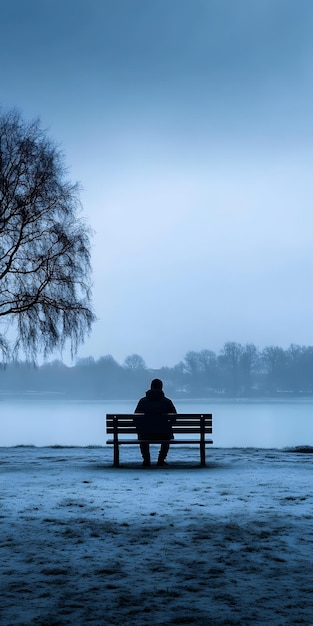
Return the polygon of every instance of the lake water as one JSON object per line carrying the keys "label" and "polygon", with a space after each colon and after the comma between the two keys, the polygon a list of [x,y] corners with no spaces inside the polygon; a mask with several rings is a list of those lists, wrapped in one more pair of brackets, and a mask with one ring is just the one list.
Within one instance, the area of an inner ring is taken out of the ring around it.
{"label": "lake water", "polygon": [[[31,445],[39,446],[60,445],[104,445],[106,440],[105,425],[105,414],[114,412],[121,413],[133,412],[136,401],[91,401],[67,402],[47,399],[43,402],[35,402],[30,399],[10,400],[2,398],[0,402],[0,446]],[[213,438],[215,447],[247,447],[280,448],[299,445],[313,445],[313,399],[264,402],[265,401],[221,401],[213,400],[174,401],[178,412],[205,412],[213,414]]]}

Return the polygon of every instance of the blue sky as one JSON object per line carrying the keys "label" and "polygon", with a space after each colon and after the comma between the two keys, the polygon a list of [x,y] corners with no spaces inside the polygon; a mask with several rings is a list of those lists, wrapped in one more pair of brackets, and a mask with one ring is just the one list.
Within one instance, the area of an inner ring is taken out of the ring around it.
{"label": "blue sky", "polygon": [[312,122],[313,48],[313,3],[309,0],[30,0],[0,1],[1,14],[0,31],[0,105],[19,108],[27,119],[39,117],[51,136],[62,146],[73,180],[81,180],[84,214],[95,232],[92,243],[94,307],[98,320],[78,356],[111,354],[120,362],[134,352],[141,354],[150,368],[179,362],[188,350],[220,349],[225,341],[254,342],[261,348],[274,343],[286,347],[292,342],[313,345],[313,215],[312,206],[313,126]]}

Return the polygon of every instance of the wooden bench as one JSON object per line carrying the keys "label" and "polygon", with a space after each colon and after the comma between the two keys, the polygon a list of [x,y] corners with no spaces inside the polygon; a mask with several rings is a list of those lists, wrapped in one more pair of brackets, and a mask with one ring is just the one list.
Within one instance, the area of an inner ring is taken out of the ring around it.
{"label": "wooden bench", "polygon": [[[191,437],[187,439],[177,438],[170,440],[170,445],[179,445],[198,444],[200,448],[200,465],[205,467],[205,445],[213,443],[212,439],[207,439],[206,434],[212,434],[212,414],[206,414],[168,414],[169,419],[176,418],[175,423],[171,426],[174,436],[187,434]],[[119,447],[122,445],[133,445],[142,443],[159,444],[166,442],[163,440],[139,440],[134,422],[134,414],[106,414],[106,431],[108,435],[113,435],[113,439],[108,439],[106,443],[114,446],[114,456],[113,460],[115,468],[119,466]],[[137,438],[125,438],[125,435],[133,435]],[[136,414],[137,417],[144,414]]]}

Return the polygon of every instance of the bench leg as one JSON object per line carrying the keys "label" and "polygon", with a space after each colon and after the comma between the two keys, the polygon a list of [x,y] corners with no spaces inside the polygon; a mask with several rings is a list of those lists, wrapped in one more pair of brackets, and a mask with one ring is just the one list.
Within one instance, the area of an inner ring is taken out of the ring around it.
{"label": "bench leg", "polygon": [[205,452],[205,443],[201,441],[200,444],[200,463],[201,467],[205,467],[206,463]]}
{"label": "bench leg", "polygon": [[119,467],[119,446],[117,442],[114,442],[114,459],[113,464],[114,462],[114,467]]}

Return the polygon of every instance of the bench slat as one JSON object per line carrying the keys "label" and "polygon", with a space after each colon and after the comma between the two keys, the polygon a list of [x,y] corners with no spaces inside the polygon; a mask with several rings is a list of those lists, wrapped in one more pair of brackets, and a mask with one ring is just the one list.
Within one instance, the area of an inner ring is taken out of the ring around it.
{"label": "bench slat", "polygon": [[[190,427],[176,427],[175,424],[172,428],[172,432],[175,434],[194,433],[200,433],[200,430],[198,426],[198,428]],[[208,434],[212,433],[212,428],[213,427],[209,426],[208,427],[204,427],[203,432]]]}
{"label": "bench slat", "polygon": [[[189,420],[194,419],[199,420],[200,417],[208,418],[212,419],[212,414],[201,413],[199,414],[184,414],[180,413],[178,414],[172,413],[170,414],[165,414],[170,417],[174,417],[184,420],[182,419],[187,419]],[[111,419],[118,418],[119,422],[122,419],[133,419],[134,416],[143,416],[146,414],[140,413],[134,413],[130,414],[107,414],[107,422]]]}
{"label": "bench slat", "polygon": [[[175,420],[173,424],[174,428],[179,426],[183,427],[188,426],[195,427],[199,427],[200,423],[200,417],[204,417],[204,423],[206,427],[212,426],[212,415],[197,416],[183,416],[183,417],[179,414],[176,418],[175,417],[175,413],[169,416],[175,418]],[[113,427],[117,422],[118,428],[127,427],[131,427],[134,423],[134,416],[125,416],[123,415],[119,416],[115,416],[107,415],[107,427]],[[137,414],[137,417],[141,415],[144,419],[144,414]]]}
{"label": "bench slat", "polygon": [[[175,434],[200,434],[200,428],[185,427],[181,428],[173,426],[171,431]],[[135,427],[125,427],[121,428],[118,428],[118,435],[131,434],[137,434],[137,431]],[[212,434],[212,427],[204,428],[204,433],[208,434]],[[109,427],[107,430],[107,434],[114,434],[114,428]]]}
{"label": "bench slat", "polygon": [[[142,415],[136,416],[126,418],[126,417],[107,418],[107,424],[112,424],[116,422],[120,425],[134,423],[134,419],[137,417],[142,417],[143,420],[146,417]],[[195,418],[182,418],[179,416],[175,419],[174,415],[169,417],[169,421],[173,421],[173,423],[180,423],[183,425],[194,424],[196,425],[200,423],[201,417]],[[202,420],[206,423],[212,423],[212,416],[204,416]]]}
{"label": "bench slat", "polygon": [[[121,428],[115,429],[112,427],[107,427],[106,432],[111,434],[115,432],[120,434],[131,433],[137,433],[137,429],[133,426],[126,426]],[[195,427],[191,426],[183,427],[177,426],[179,427],[172,426],[172,432],[177,434],[191,432],[196,433],[200,433],[200,427]],[[201,431],[208,434],[212,432],[212,426],[205,426]],[[161,431],[162,433],[162,429],[158,429]]]}
{"label": "bench slat", "polygon": [[[183,432],[189,430],[192,432],[200,432],[200,425],[188,424],[184,425],[178,424],[173,424],[172,427],[173,432],[178,432],[176,433]],[[117,430],[120,433],[128,431],[131,432],[136,432],[136,426],[133,424],[126,424],[121,426],[118,426]],[[212,432],[212,424],[204,424],[204,432]],[[108,425],[106,431],[111,433],[115,431],[114,425]]]}
{"label": "bench slat", "polygon": [[[168,440],[158,440],[151,442],[151,440],[135,440],[131,439],[131,440],[126,439],[122,440],[123,439],[119,440],[119,445],[137,445],[140,443],[150,443],[150,445],[155,445],[153,444],[159,445],[162,443],[168,443]],[[170,445],[177,445],[192,444],[199,445],[199,439],[187,439],[185,440],[170,440]],[[105,442],[110,445],[114,445],[114,439],[108,440]],[[213,444],[213,441],[210,439],[206,439],[204,444]]]}

